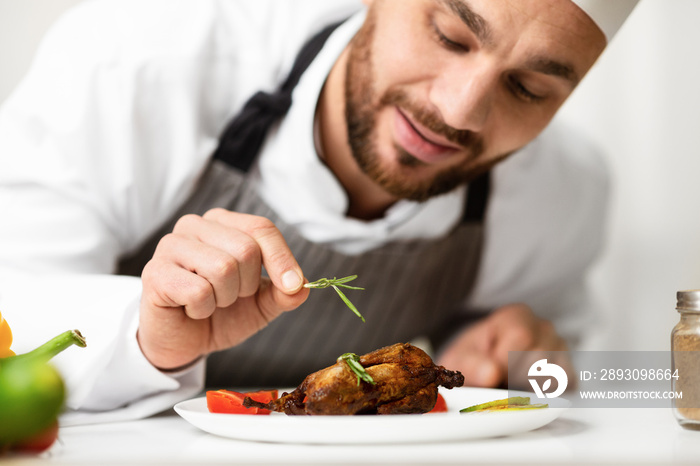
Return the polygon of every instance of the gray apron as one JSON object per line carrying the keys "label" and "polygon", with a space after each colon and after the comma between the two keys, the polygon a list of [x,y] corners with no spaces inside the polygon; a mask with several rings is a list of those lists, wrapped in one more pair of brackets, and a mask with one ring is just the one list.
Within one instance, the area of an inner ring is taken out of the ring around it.
{"label": "gray apron", "polygon": [[488,175],[471,184],[462,221],[447,235],[437,240],[394,241],[360,255],[350,255],[339,252],[328,246],[307,241],[294,227],[285,223],[260,197],[246,175],[258,150],[251,156],[239,158],[229,152],[223,156],[218,152],[199,181],[194,193],[169,221],[138,251],[121,262],[120,274],[138,275],[151,257],[160,238],[171,231],[178,218],[191,213],[202,215],[211,208],[218,207],[268,218],[277,225],[308,280],[357,274],[359,278],[351,284],[366,287],[365,291],[347,290],[347,295],[366,319],[366,324],[349,310],[332,289],[311,290],[308,300],[296,310],[284,314],[238,346],[208,356],[206,385],[211,388],[296,386],[310,373],[334,363],[338,356],[347,352],[364,353],[399,342],[407,342],[419,337],[428,337],[436,347],[472,317],[462,308],[475,282],[483,241],[483,219],[488,193]]}

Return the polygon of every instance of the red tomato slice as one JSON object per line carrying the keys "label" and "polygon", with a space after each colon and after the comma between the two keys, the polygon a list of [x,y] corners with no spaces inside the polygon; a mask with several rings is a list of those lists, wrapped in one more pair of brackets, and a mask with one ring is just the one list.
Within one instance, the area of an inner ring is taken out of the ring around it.
{"label": "red tomato slice", "polygon": [[[278,390],[263,390],[254,392],[250,392],[245,395],[248,396],[252,399],[256,401],[264,403],[268,403],[278,398]],[[269,414],[272,412],[269,410],[258,408],[258,414]]]}
{"label": "red tomato slice", "polygon": [[434,407],[429,413],[436,413],[447,412],[448,410],[446,402],[442,395],[438,393],[436,403]]}
{"label": "red tomato slice", "polygon": [[242,414],[271,414],[269,410],[257,408],[248,408],[242,405],[246,395],[257,402],[267,403],[277,398],[278,394],[278,390],[263,390],[254,392],[244,393],[227,390],[206,391],[207,406],[209,411],[213,413]]}

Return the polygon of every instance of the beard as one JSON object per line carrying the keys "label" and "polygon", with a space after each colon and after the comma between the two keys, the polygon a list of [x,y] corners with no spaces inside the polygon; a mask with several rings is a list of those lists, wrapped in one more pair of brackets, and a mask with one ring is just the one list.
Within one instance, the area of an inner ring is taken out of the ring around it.
{"label": "beard", "polygon": [[[452,128],[444,123],[440,117],[412,101],[406,93],[399,88],[390,88],[378,97],[374,85],[374,73],[371,48],[374,36],[375,20],[373,16],[368,16],[367,21],[352,41],[345,79],[345,112],[348,140],[353,157],[363,173],[389,193],[398,198],[422,202],[432,197],[448,193],[463,184],[468,183],[487,171],[494,165],[505,158],[507,154],[483,161],[484,141],[474,132]],[[408,113],[421,125],[459,145],[467,156],[461,165],[442,169],[428,178],[419,175],[429,166],[396,144],[393,147],[397,168],[388,167],[382,162],[377,143],[377,116],[381,109],[397,107]]]}

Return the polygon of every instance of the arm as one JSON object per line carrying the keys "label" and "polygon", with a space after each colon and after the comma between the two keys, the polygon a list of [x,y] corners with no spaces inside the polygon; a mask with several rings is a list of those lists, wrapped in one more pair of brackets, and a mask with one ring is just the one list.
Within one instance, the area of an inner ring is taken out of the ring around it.
{"label": "arm", "polygon": [[[187,373],[165,374],[152,367],[140,352],[136,339],[141,280],[112,275],[119,257],[148,236],[149,232],[175,209],[214,145],[216,129],[190,124],[205,111],[196,97],[202,94],[198,89],[212,87],[212,81],[229,79],[223,66],[218,73],[202,74],[179,72],[191,68],[188,61],[173,62],[168,54],[165,68],[154,62],[145,74],[143,64],[120,54],[134,44],[119,42],[125,18],[119,2],[89,2],[82,4],[59,20],[46,36],[27,76],[0,109],[0,240],[0,304],[16,331],[15,347],[21,351],[67,328],[79,328],[89,340],[85,351],[67,353],[56,362],[68,385],[68,408],[93,411],[112,410],[126,406],[134,417],[151,414],[172,405],[172,401],[198,393],[203,383],[203,367],[194,367]],[[150,404],[137,401],[151,396]],[[162,137],[164,132],[178,137]]]}
{"label": "arm", "polygon": [[[456,363],[460,359],[466,378],[479,385],[501,384],[507,372],[507,348],[514,350],[544,350],[579,349],[588,345],[601,329],[595,327],[602,309],[588,288],[587,278],[592,265],[602,250],[606,222],[609,187],[607,168],[598,150],[574,131],[565,131],[555,125],[529,146],[495,169],[494,191],[489,202],[486,229],[488,234],[478,282],[465,309],[494,309],[494,313],[460,332],[444,350],[445,362]],[[470,368],[470,359],[474,359],[474,366],[483,367],[483,375],[467,375],[478,370]]]}
{"label": "arm", "polygon": [[[273,270],[275,262],[285,263],[272,246],[256,246],[267,238],[254,238],[263,228],[231,225],[210,213],[197,227],[186,219],[169,235],[147,270],[142,294],[140,279],[111,276],[121,255],[138,246],[159,224],[169,218],[191,190],[214,147],[221,127],[241,96],[233,97],[231,83],[241,84],[245,91],[270,84],[275,76],[266,69],[245,79],[234,72],[237,68],[254,70],[258,55],[249,48],[243,58],[227,48],[240,37],[266,50],[269,44],[250,39],[267,16],[264,6],[254,12],[257,22],[227,9],[227,31],[237,36],[212,46],[211,27],[219,17],[220,2],[189,2],[193,11],[173,10],[171,20],[185,20],[182,28],[154,28],[153,19],[161,21],[163,1],[131,6],[120,2],[89,2],[69,12],[48,32],[28,76],[0,111],[0,206],[4,221],[0,233],[0,289],[4,314],[13,320],[19,344],[31,345],[45,337],[31,324],[39,318],[49,334],[66,325],[81,329],[88,339],[87,350],[66,354],[60,368],[69,386],[69,409],[92,411],[120,410],[127,417],[150,415],[200,391],[203,385],[203,362],[181,372],[161,371],[150,363],[168,369],[248,336],[276,314],[281,275],[272,274],[272,281],[251,277],[250,269],[232,264],[249,260],[240,253]],[[249,308],[250,326],[230,340],[219,334],[206,335],[175,363],[162,360],[173,357],[162,346],[173,334],[159,334],[162,329],[184,333],[225,313],[212,311],[220,306],[229,307],[240,297],[255,304]],[[228,247],[232,241],[219,235],[223,228],[247,237],[244,248]],[[199,291],[210,285],[213,310],[198,301]],[[190,283],[186,291],[173,286],[173,280],[200,280],[207,282]],[[137,342],[139,307],[143,306],[143,325]],[[266,292],[251,296],[256,280]],[[261,252],[272,249],[273,260],[266,260]],[[208,252],[201,257],[196,254],[204,244]],[[177,269],[182,260],[192,267]],[[272,63],[280,60],[278,56],[267,56]],[[287,310],[298,301],[281,305]],[[220,254],[228,258],[208,260]],[[242,283],[234,293],[236,279]],[[193,247],[182,247],[180,240]]]}
{"label": "arm", "polygon": [[462,331],[441,354],[438,363],[448,368],[461,371],[465,376],[465,385],[481,387],[505,387],[508,382],[508,351],[567,351],[568,347],[565,340],[558,334],[551,322],[537,317],[526,304],[512,304],[497,309],[486,317]]}

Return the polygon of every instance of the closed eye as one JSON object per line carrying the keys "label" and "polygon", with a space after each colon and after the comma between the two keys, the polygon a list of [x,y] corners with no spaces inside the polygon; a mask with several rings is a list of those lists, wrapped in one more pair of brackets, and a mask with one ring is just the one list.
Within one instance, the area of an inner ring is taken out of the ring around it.
{"label": "closed eye", "polygon": [[540,101],[544,99],[544,97],[534,93],[527,88],[521,81],[514,77],[509,78],[509,86],[512,93],[517,97],[527,102],[535,102]]}
{"label": "closed eye", "polygon": [[458,42],[454,41],[450,39],[433,23],[433,29],[438,41],[441,45],[447,49],[455,52],[464,53],[469,52],[470,48],[469,47]]}

